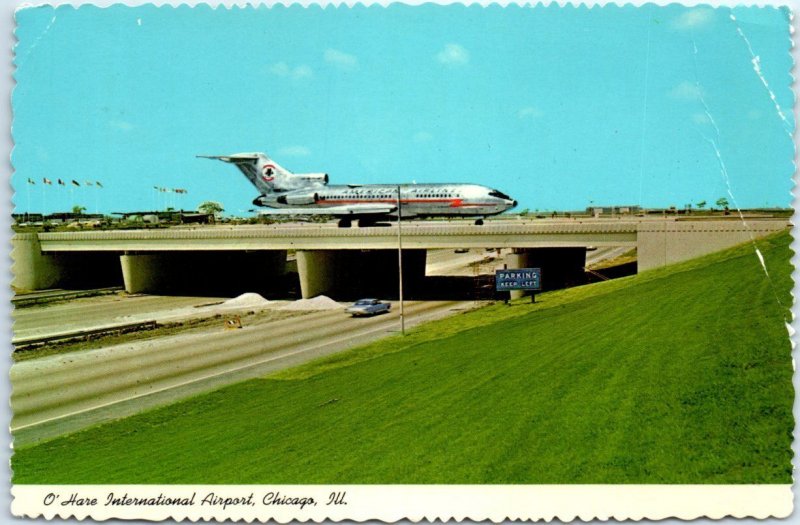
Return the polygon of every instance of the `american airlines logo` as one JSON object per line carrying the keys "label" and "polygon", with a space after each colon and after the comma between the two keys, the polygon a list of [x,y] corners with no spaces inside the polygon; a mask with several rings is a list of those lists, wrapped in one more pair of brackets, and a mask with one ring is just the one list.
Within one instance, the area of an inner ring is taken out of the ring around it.
{"label": "american airlines logo", "polygon": [[272,182],[274,179],[275,169],[275,165],[268,164],[263,166],[262,171],[263,172],[262,177],[263,182]]}

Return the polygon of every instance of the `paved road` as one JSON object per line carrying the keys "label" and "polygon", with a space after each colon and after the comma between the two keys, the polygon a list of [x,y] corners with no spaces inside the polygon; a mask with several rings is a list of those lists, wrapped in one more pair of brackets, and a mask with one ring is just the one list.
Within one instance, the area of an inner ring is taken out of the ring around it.
{"label": "paved road", "polygon": [[[483,249],[471,249],[463,253],[456,253],[451,249],[442,249],[438,250],[428,250],[426,260],[426,276],[472,276],[478,274],[494,274],[495,268],[503,268],[504,256],[510,250],[502,250],[499,257],[495,251],[488,252]],[[482,262],[476,269],[475,263]]]}
{"label": "paved road", "polygon": [[599,263],[605,260],[621,256],[623,254],[631,250],[631,247],[600,247],[596,250],[587,252],[586,257],[586,266],[588,266]]}
{"label": "paved road", "polygon": [[[13,390],[11,403],[14,414],[11,427],[18,445],[37,441],[69,432],[100,422],[129,415],[156,406],[165,404],[228,384],[290,367],[389,335],[399,329],[396,303],[391,314],[371,318],[357,319],[346,317],[341,310],[315,312],[293,318],[249,324],[240,330],[206,329],[81,352],[76,352],[20,362],[13,365],[10,373]],[[472,302],[408,302],[405,309],[407,327],[473,307]]]}
{"label": "paved road", "polygon": [[221,301],[225,298],[161,296],[127,296],[123,294],[77,299],[71,301],[16,309],[12,312],[15,338],[30,337],[82,329],[122,322],[124,317],[136,314],[197,306]]}

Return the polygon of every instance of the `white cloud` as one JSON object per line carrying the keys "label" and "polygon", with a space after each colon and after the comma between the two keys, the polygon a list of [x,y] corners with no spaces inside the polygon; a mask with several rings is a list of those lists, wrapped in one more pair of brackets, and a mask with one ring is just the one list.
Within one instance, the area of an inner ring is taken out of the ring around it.
{"label": "white cloud", "polygon": [[469,52],[464,48],[458,44],[450,43],[445,46],[443,50],[436,55],[437,60],[441,63],[446,65],[453,66],[465,65],[469,62],[470,58]]}
{"label": "white cloud", "polygon": [[543,115],[542,111],[535,107],[529,106],[523,108],[519,110],[518,115],[519,118],[524,120],[527,119],[533,120],[538,118]]}
{"label": "white cloud", "polygon": [[126,132],[132,130],[134,126],[130,123],[126,121],[120,120],[110,120],[109,125],[114,128]]}
{"label": "white cloud", "polygon": [[358,59],[353,55],[349,54],[333,49],[327,49],[324,53],[324,58],[326,62],[344,71],[352,71],[358,69]]}
{"label": "white cloud", "polygon": [[714,13],[712,9],[708,8],[694,8],[685,12],[675,20],[675,26],[681,29],[690,29],[703,27],[709,24],[713,19]]}
{"label": "white cloud", "polygon": [[295,145],[282,148],[278,152],[279,155],[284,156],[293,156],[297,157],[310,155],[311,153],[310,149],[304,146]]}
{"label": "white cloud", "polygon": [[306,65],[299,65],[292,68],[286,63],[281,61],[270,66],[269,70],[273,75],[286,78],[299,79],[310,78],[314,75],[312,69]]}
{"label": "white cloud", "polygon": [[274,64],[270,68],[270,72],[277,76],[288,76],[290,73],[290,69],[288,65],[284,62],[279,62]]}
{"label": "white cloud", "polygon": [[707,114],[698,112],[699,113],[696,113],[692,114],[692,121],[697,124],[701,124],[703,125],[712,123]]}
{"label": "white cloud", "polygon": [[420,131],[415,133],[413,137],[413,142],[420,143],[429,142],[433,139],[433,135],[426,131]]}
{"label": "white cloud", "polygon": [[688,81],[683,81],[672,89],[669,93],[670,97],[681,100],[688,100],[690,101],[703,99],[704,93],[702,87],[695,83]]}
{"label": "white cloud", "polygon": [[294,68],[292,72],[292,78],[309,78],[313,76],[313,71],[309,66],[305,65],[301,65]]}

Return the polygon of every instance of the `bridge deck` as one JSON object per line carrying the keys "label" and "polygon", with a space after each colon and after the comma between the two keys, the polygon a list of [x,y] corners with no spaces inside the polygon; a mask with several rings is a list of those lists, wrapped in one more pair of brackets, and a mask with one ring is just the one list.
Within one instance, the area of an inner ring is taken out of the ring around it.
{"label": "bridge deck", "polygon": [[[38,237],[43,252],[73,251],[119,251],[230,250],[339,249],[392,249],[397,247],[398,239],[397,225],[365,228],[339,228],[329,224],[305,225],[228,226],[188,228],[40,233]],[[616,221],[565,221],[557,222],[515,224],[508,222],[478,226],[471,224],[425,223],[403,223],[402,228],[402,242],[404,247],[412,249],[459,248],[520,248],[636,245],[637,223]]]}

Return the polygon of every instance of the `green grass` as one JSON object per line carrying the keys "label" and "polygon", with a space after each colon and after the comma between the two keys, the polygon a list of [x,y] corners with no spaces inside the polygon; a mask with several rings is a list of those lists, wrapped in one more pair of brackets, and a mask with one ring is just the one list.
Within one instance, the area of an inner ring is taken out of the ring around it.
{"label": "green grass", "polygon": [[791,303],[790,237],[787,232],[758,242],[771,276],[767,279],[750,245],[632,277],[540,295],[536,304],[495,305],[431,324],[404,338],[398,336],[262,379],[245,382],[177,404],[16,451],[13,459],[14,483],[289,483],[791,483],[792,381],[791,351],[785,325]]}

